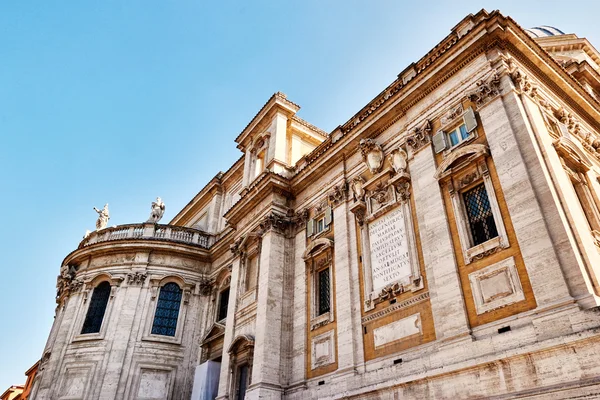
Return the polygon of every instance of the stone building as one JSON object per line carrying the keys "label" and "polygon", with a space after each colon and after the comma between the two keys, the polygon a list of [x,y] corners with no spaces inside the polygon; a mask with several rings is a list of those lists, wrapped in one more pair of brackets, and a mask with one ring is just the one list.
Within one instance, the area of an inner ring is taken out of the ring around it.
{"label": "stone building", "polygon": [[587,40],[548,26],[526,30],[502,13],[481,11],[460,21],[441,42],[409,67],[350,119],[328,134],[297,116],[299,107],[280,93],[274,94],[234,140],[243,155],[226,172],[217,174],[166,226],[152,222],[101,229],[90,234],[65,258],[58,281],[56,318],[43,355],[31,398],[43,399],[319,399],[600,398],[600,138],[600,54]]}

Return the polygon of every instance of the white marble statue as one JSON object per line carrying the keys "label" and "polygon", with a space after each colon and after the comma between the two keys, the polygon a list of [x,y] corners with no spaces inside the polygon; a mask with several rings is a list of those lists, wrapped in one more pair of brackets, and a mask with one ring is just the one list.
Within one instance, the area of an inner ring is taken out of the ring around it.
{"label": "white marble statue", "polygon": [[96,231],[106,228],[107,225],[110,218],[108,206],[108,202],[107,204],[105,204],[102,210],[100,210],[95,207],[94,208],[95,211],[99,214],[96,223]]}
{"label": "white marble statue", "polygon": [[161,198],[157,197],[156,201],[152,202],[151,209],[151,213],[149,218],[146,222],[153,223],[157,223],[160,221],[164,214],[165,209],[165,205]]}

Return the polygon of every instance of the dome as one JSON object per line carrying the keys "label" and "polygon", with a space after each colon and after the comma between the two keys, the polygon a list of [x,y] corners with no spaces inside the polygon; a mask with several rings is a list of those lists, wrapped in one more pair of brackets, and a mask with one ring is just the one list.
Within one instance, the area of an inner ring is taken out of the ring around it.
{"label": "dome", "polygon": [[533,38],[546,37],[551,36],[564,35],[565,33],[558,29],[554,27],[548,26],[538,26],[540,27],[535,27],[530,29],[526,29],[526,32]]}

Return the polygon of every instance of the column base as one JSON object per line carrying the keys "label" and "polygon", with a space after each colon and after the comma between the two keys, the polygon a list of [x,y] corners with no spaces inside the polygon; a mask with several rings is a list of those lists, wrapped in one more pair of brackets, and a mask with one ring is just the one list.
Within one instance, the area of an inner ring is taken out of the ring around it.
{"label": "column base", "polygon": [[281,400],[283,397],[283,390],[282,386],[265,383],[258,383],[250,386],[246,393],[246,400]]}

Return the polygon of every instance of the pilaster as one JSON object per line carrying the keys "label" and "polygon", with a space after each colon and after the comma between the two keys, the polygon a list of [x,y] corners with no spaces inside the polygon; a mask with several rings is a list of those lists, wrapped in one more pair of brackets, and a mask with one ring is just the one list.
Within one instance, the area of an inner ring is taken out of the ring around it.
{"label": "pilaster", "polygon": [[[503,90],[508,93],[498,96],[481,105],[478,111],[483,126],[500,183],[509,212],[538,307],[544,308],[565,302],[572,301],[547,227],[545,218],[532,182],[540,179],[540,169],[538,163],[531,160],[535,153],[531,147],[531,134],[523,107],[514,91]],[[503,76],[504,86],[509,87],[508,76]],[[523,154],[531,150],[531,156],[526,158]]]}
{"label": "pilaster", "polygon": [[288,224],[276,215],[271,215],[261,225],[264,232],[261,243],[260,270],[258,285],[256,322],[255,343],[251,384],[247,392],[246,398],[250,400],[255,399],[282,399],[281,373],[284,367],[281,355],[285,353],[283,346],[284,324],[283,318],[284,276],[284,269],[287,268],[285,254],[285,238],[283,232]]}
{"label": "pilaster", "polygon": [[219,386],[217,400],[222,399],[229,399],[230,395],[229,391],[231,387],[231,377],[230,356],[227,350],[231,345],[234,338],[234,328],[236,305],[236,294],[238,291],[240,268],[240,257],[238,256],[233,260],[232,267],[228,307],[225,328],[223,348],[220,373]]}
{"label": "pilaster", "polygon": [[461,335],[467,335],[470,331],[454,253],[445,209],[439,184],[434,177],[436,167],[432,147],[426,147],[415,154],[410,166],[418,222],[430,296],[432,311],[437,340],[442,340]]}
{"label": "pilaster", "polygon": [[337,339],[338,371],[353,370],[358,364],[363,362],[364,357],[362,337],[360,327],[360,299],[357,258],[355,242],[351,233],[349,218],[354,216],[349,212],[346,200],[342,200],[334,202],[333,216],[335,237],[334,246],[335,291],[336,301]]}

